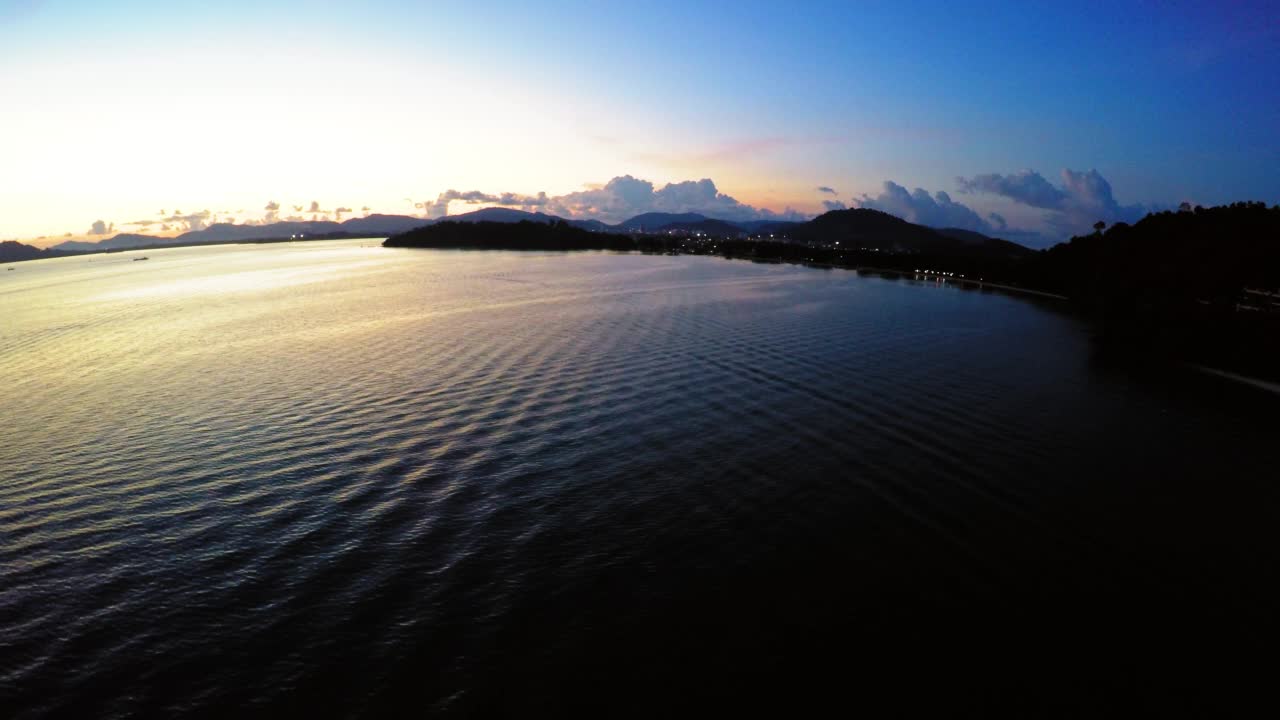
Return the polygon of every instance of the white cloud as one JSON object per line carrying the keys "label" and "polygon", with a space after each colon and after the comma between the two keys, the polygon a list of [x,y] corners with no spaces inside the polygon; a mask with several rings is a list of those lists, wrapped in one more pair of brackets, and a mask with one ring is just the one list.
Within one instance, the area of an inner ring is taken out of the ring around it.
{"label": "white cloud", "polygon": [[490,194],[474,191],[464,193],[452,190],[441,194],[436,203],[429,205],[431,216],[441,215],[450,200],[460,200],[464,202],[487,203],[527,209],[540,209],[545,212],[569,218],[592,218],[611,223],[617,223],[644,212],[696,213],[731,221],[743,221],[767,219],[806,219],[803,215],[789,208],[780,213],[747,205],[720,191],[711,179],[670,183],[657,189],[652,182],[627,175],[614,178],[602,186],[558,196],[548,196],[544,193],[529,196],[512,193]]}
{"label": "white cloud", "polygon": [[892,181],[885,181],[881,193],[874,197],[865,194],[853,201],[856,207],[880,210],[917,224],[941,228],[957,228],[990,234],[996,232],[997,228],[966,205],[953,201],[946,192],[939,191],[932,195],[921,187],[909,192],[906,188]]}
{"label": "white cloud", "polygon": [[1011,200],[1016,203],[1047,211],[1045,222],[1055,236],[1062,239],[1085,232],[1096,222],[1100,220],[1108,223],[1137,221],[1150,212],[1161,208],[1140,205],[1122,205],[1116,201],[1110,183],[1095,170],[1081,171],[1063,169],[1061,173],[1062,186],[1055,186],[1034,170],[1025,170],[1011,175],[989,174],[956,178],[962,193],[989,193]]}

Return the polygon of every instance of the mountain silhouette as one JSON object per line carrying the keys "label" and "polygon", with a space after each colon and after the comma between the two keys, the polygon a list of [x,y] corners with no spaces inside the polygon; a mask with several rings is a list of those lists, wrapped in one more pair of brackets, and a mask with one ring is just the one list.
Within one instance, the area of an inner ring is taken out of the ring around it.
{"label": "mountain silhouette", "polygon": [[630,218],[614,226],[619,230],[628,231],[642,231],[653,232],[660,228],[677,223],[695,223],[710,219],[706,216],[698,213],[674,213],[648,212]]}
{"label": "mountain silhouette", "polygon": [[42,249],[19,242],[10,240],[0,241],[0,263],[14,262],[61,256],[68,253],[52,249]]}
{"label": "mountain silhouette", "polygon": [[758,220],[754,221],[748,221],[733,223],[753,234],[779,234],[788,232],[790,229],[804,223],[797,221]]}
{"label": "mountain silhouette", "polygon": [[364,217],[352,218],[340,223],[342,231],[369,237],[390,235],[404,232],[427,224],[432,221],[423,218],[401,215],[373,214]]}
{"label": "mountain silhouette", "polygon": [[1013,242],[991,238],[976,232],[959,230],[938,230],[913,223],[877,210],[859,208],[830,211],[812,220],[789,229],[789,237],[800,241],[828,245],[838,242],[854,249],[864,249],[890,253],[914,253],[947,256],[979,257],[989,259],[1017,259],[1032,256],[1035,251]]}
{"label": "mountain silhouette", "polygon": [[564,220],[561,218],[539,212],[529,212],[510,208],[498,207],[490,207],[456,215],[450,215],[435,219],[435,222],[482,222],[513,223],[525,221],[549,224]]}
{"label": "mountain silhouette", "polygon": [[722,220],[707,218],[695,221],[680,221],[668,223],[653,230],[650,232],[665,233],[681,232],[692,234],[700,234],[712,237],[722,237],[733,238],[747,235],[747,231],[739,226]]}
{"label": "mountain silhouette", "polygon": [[843,243],[850,248],[877,248],[886,252],[976,256],[1007,259],[1021,257],[1032,251],[1022,246],[967,230],[953,229],[933,230],[878,211],[861,209],[832,211],[806,222],[764,220],[733,222],[696,213],[647,212],[612,225],[593,219],[566,219],[540,212],[533,212],[501,207],[492,207],[434,219],[410,216],[377,214],[338,222],[325,220],[285,221],[259,225],[223,223],[169,237],[124,233],[97,242],[67,241],[51,248],[56,251],[79,252],[229,242],[300,239],[327,239],[392,236],[440,222],[467,223],[563,223],[593,233],[615,233],[686,234],[731,239],[751,235],[821,244]]}

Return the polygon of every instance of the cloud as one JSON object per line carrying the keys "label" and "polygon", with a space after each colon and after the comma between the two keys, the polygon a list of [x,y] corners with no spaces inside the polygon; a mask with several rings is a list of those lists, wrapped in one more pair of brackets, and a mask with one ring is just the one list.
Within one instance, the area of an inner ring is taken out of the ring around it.
{"label": "cloud", "polygon": [[614,178],[602,186],[588,186],[586,190],[550,197],[544,191],[532,196],[515,193],[488,193],[476,190],[467,191],[449,190],[439,195],[435,201],[415,202],[413,206],[425,210],[428,217],[439,217],[447,214],[449,203],[457,201],[469,204],[486,204],[517,208],[529,211],[537,210],[567,218],[592,218],[615,224],[644,212],[696,213],[731,221],[742,221],[766,219],[783,220],[799,220],[807,217],[790,208],[781,213],[745,204],[726,194],[720,192],[712,180],[706,179],[669,183],[657,189],[652,182],[627,175]]}
{"label": "cloud", "polygon": [[127,225],[143,227],[148,227],[152,225],[160,224],[161,221],[145,219],[143,220],[134,221],[125,223]]}
{"label": "cloud", "polygon": [[919,188],[908,192],[906,188],[887,180],[881,193],[874,197],[865,195],[852,201],[855,206],[880,210],[919,224],[935,227],[953,227],[994,235],[1030,245],[1044,245],[1086,232],[1096,222],[1133,222],[1161,207],[1122,204],[1115,200],[1110,183],[1095,170],[1079,171],[1064,169],[1061,174],[1061,184],[1055,185],[1033,169],[1007,175],[993,173],[956,178],[959,192],[967,194],[990,194],[1042,211],[1042,226],[1037,229],[1014,229],[1000,213],[988,212],[985,216],[963,203],[954,201],[945,191],[931,193]]}
{"label": "cloud", "polygon": [[909,192],[906,188],[892,181],[885,181],[881,192],[876,198],[865,194],[853,201],[855,207],[880,210],[917,224],[942,228],[957,228],[991,234],[999,229],[966,205],[953,201],[946,192],[938,191],[932,195],[921,187]]}
{"label": "cloud", "polygon": [[207,209],[196,213],[186,214],[182,214],[180,210],[175,210],[175,213],[163,219],[163,223],[183,223],[182,230],[188,232],[198,231],[205,229],[211,220],[216,221],[211,212]]}
{"label": "cloud", "polygon": [[318,201],[313,200],[310,205],[309,209],[306,211],[311,213],[315,213],[328,212],[321,209]]}
{"label": "cloud", "polygon": [[487,204],[518,208],[529,211],[544,208],[550,200],[544,191],[532,196],[508,192],[497,194],[491,194],[476,190],[462,191],[451,189],[438,195],[434,202],[415,203],[415,207],[426,209],[428,217],[438,217],[447,215],[450,202],[458,201],[469,204]]}
{"label": "cloud", "polygon": [[263,220],[263,224],[277,222],[279,217],[280,204],[273,200],[268,202],[264,208],[265,213]]}
{"label": "cloud", "polygon": [[821,203],[827,211],[842,210],[848,208],[843,202],[836,200],[825,200]]}
{"label": "cloud", "polygon": [[343,214],[351,213],[353,211],[347,207],[338,207],[333,211],[335,216],[335,221],[341,222]]}
{"label": "cloud", "polygon": [[1161,208],[1139,204],[1122,205],[1115,199],[1109,182],[1094,169],[1085,172],[1063,169],[1061,173],[1061,186],[1055,186],[1037,172],[1028,169],[1012,175],[990,174],[956,178],[962,193],[991,193],[1023,205],[1047,211],[1045,222],[1056,237],[1064,238],[1084,232],[1099,220],[1109,223],[1137,221],[1147,214]]}
{"label": "cloud", "polygon": [[88,232],[89,235],[98,236],[106,235],[112,233],[114,230],[114,222],[109,225],[102,220],[93,221],[91,228]]}
{"label": "cloud", "polygon": [[816,188],[817,192],[835,195],[837,194],[836,190],[830,187],[826,186],[820,186]]}
{"label": "cloud", "polygon": [[1008,175],[992,174],[978,175],[968,179],[961,177],[956,178],[960,193],[986,192],[1006,197],[1019,203],[1042,209],[1059,209],[1068,198],[1065,192],[1055,187],[1036,171],[1025,170],[1019,173]]}

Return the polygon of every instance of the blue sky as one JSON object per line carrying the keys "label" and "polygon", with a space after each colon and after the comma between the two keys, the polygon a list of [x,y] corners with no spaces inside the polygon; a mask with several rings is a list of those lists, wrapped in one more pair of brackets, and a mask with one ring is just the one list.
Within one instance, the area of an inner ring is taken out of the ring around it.
{"label": "blue sky", "polygon": [[[135,230],[174,212],[240,222],[261,220],[267,202],[353,211],[422,212],[449,189],[559,198],[560,212],[599,212],[601,188],[615,177],[633,175],[660,190],[670,183],[711,178],[713,205],[737,212],[820,213],[823,202],[891,208],[920,222],[940,216],[1047,243],[1094,213],[1118,218],[1186,200],[1206,204],[1246,199],[1280,202],[1280,6],[1273,3],[983,3],[980,10],[957,3],[490,3],[6,2],[0,0],[0,88],[11,101],[0,136],[0,156],[8,171],[0,186],[0,238],[81,234],[96,220]],[[1039,185],[1038,176],[1062,192],[1061,202],[1033,206],[1016,189]],[[701,202],[689,185],[639,200],[642,207]],[[1109,191],[1093,180],[1072,186],[1063,169],[1097,172]],[[940,211],[913,204],[914,189],[922,188]],[[1017,182],[961,183],[994,173]],[[618,196],[605,203],[619,213],[628,208]]]}

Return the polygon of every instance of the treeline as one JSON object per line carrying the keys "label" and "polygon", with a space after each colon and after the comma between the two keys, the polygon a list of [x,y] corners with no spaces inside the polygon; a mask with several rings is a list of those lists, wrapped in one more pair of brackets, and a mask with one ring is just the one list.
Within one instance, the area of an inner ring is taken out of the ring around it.
{"label": "treeline", "polygon": [[1133,225],[1121,223],[1089,235],[1079,236],[1039,254],[1015,270],[1021,283],[1066,295],[1095,322],[1099,337],[1108,347],[1161,353],[1280,379],[1280,290],[1280,207],[1254,201],[1209,208],[1198,207],[1151,214]]}

